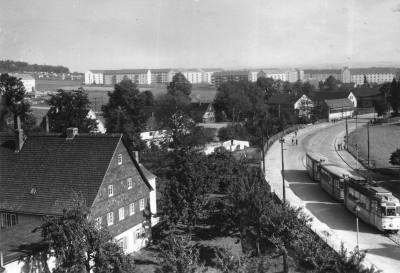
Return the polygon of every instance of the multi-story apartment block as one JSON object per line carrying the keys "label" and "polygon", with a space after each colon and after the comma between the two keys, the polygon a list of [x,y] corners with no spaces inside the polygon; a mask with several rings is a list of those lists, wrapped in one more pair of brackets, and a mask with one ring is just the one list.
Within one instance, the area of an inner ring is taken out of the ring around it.
{"label": "multi-story apartment block", "polygon": [[369,83],[376,83],[380,84],[381,83],[390,82],[395,78],[396,78],[397,69],[395,68],[378,68],[375,67],[371,68],[354,68],[350,69],[350,82],[353,82],[357,84],[362,84],[365,82],[364,81],[365,76],[368,82]]}
{"label": "multi-story apartment block", "polygon": [[302,81],[304,80],[304,70],[300,69],[296,69],[298,68],[295,69],[298,75],[298,79]]}
{"label": "multi-story apartment block", "polygon": [[342,71],[337,69],[322,69],[312,70],[306,69],[308,70],[304,70],[304,78],[307,79],[313,78],[314,79],[320,81],[325,81],[329,76],[333,76],[336,79],[340,81],[342,81]]}
{"label": "multi-story apartment block", "polygon": [[151,74],[151,83],[167,83],[171,82],[173,77],[176,73],[174,70],[170,69],[152,69],[150,70]]}
{"label": "multi-story apartment block", "polygon": [[257,75],[258,78],[261,77],[273,78],[275,80],[287,81],[285,70],[281,69],[265,69],[260,71],[259,71]]}
{"label": "multi-story apartment block", "polygon": [[11,74],[9,75],[17,78],[21,80],[27,93],[29,93],[35,91],[35,80],[31,75],[27,74]]}
{"label": "multi-story apartment block", "polygon": [[201,73],[202,71],[202,81],[205,83],[212,84],[212,76],[214,72],[220,72],[224,70],[221,68],[215,68],[207,69],[209,68],[200,69]]}
{"label": "multi-story apartment block", "polygon": [[344,67],[341,72],[342,83],[351,83],[351,73],[349,68],[348,67]]}
{"label": "multi-story apartment block", "polygon": [[285,69],[286,76],[286,80],[292,83],[293,83],[299,80],[299,76],[297,70],[295,69],[288,68],[290,69]]}
{"label": "multi-story apartment block", "polygon": [[258,74],[260,70],[261,69],[249,69],[247,70],[251,73],[251,77],[250,81],[255,82],[256,82],[258,78]]}
{"label": "multi-story apartment block", "polygon": [[193,84],[194,83],[201,83],[202,81],[202,72],[197,69],[181,69],[183,70],[178,70],[178,72],[182,73],[189,82]]}
{"label": "multi-story apartment block", "polygon": [[251,81],[252,75],[250,71],[223,71],[221,72],[217,72],[213,73],[212,78],[212,83],[217,89],[222,83],[227,82],[236,82],[244,80]]}
{"label": "multi-story apartment block", "polygon": [[107,70],[90,70],[85,73],[85,84],[104,84],[104,78],[103,73]]}

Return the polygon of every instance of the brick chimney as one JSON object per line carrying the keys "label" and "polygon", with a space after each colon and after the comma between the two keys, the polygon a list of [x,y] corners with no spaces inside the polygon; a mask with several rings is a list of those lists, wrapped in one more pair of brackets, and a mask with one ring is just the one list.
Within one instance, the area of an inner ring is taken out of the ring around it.
{"label": "brick chimney", "polygon": [[43,123],[42,123],[44,127],[46,133],[49,133],[49,118],[48,116],[44,116],[43,119]]}
{"label": "brick chimney", "polygon": [[133,151],[134,157],[135,155],[135,160],[136,160],[138,164],[139,162],[139,152],[137,151]]}
{"label": "brick chimney", "polygon": [[76,134],[78,134],[78,128],[76,128],[70,127],[72,128],[67,128],[67,139],[66,137],[67,141],[69,139],[73,139]]}
{"label": "brick chimney", "polygon": [[15,141],[15,152],[18,153],[21,149],[23,145],[24,141],[24,136],[23,131],[21,128],[21,123],[20,119],[18,115],[14,115],[14,123]]}

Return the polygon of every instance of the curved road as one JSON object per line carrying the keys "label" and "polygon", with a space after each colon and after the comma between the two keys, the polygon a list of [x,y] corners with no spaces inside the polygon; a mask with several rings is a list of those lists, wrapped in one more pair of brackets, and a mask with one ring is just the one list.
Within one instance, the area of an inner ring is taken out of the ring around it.
{"label": "curved road", "polygon": [[[338,251],[342,240],[349,251],[354,249],[357,245],[356,222],[355,216],[342,205],[331,197],[306,173],[305,164],[305,152],[309,151],[320,154],[327,158],[329,162],[343,167],[353,173],[357,165],[356,161],[347,151],[336,151],[337,143],[343,143],[345,134],[345,120],[337,123],[325,123],[314,126],[308,126],[304,129],[300,129],[297,135],[299,145],[292,146],[291,139],[295,137],[294,133],[284,136],[286,141],[283,147],[285,170],[285,182],[286,200],[292,205],[304,208],[305,212],[313,217],[312,228],[333,247]],[[361,250],[369,250],[366,259],[366,265],[373,265],[384,272],[400,272],[400,247],[377,230],[359,220],[359,242]],[[282,195],[281,154],[281,144],[277,141],[272,145],[265,158],[266,170],[265,175],[270,184],[273,191],[282,199]],[[364,124],[373,117],[369,114],[358,117],[358,126]],[[348,123],[349,133],[356,129],[356,122],[353,118]]]}

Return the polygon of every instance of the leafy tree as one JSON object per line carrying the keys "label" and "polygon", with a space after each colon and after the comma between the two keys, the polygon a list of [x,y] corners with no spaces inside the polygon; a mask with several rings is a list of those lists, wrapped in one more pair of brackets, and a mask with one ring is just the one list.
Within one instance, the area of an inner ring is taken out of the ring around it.
{"label": "leafy tree", "polygon": [[362,263],[365,258],[366,254],[365,252],[361,252],[357,247],[348,255],[347,248],[346,250],[342,241],[341,246],[341,248],[338,254],[335,258],[335,269],[334,267],[335,272],[345,273],[348,272],[365,273],[369,273],[382,272],[379,270],[377,271],[372,265],[370,268],[366,268]]}
{"label": "leafy tree", "polygon": [[209,171],[207,158],[203,153],[181,151],[175,155],[173,168],[171,174],[171,178],[166,185],[163,197],[163,207],[167,219],[176,225],[179,221],[187,221],[189,227],[196,224],[196,220],[204,218],[206,214],[205,208],[208,203],[207,197],[217,189],[217,185],[212,178],[212,175]]}
{"label": "leafy tree", "polygon": [[397,82],[395,78],[394,78],[391,84],[391,91],[390,102],[395,115],[397,116],[399,113],[399,105],[400,95],[399,88],[400,84]]}
{"label": "leafy tree", "polygon": [[86,132],[95,131],[97,128],[97,121],[87,116],[87,112],[90,108],[91,104],[88,98],[88,94],[84,92],[83,88],[81,88],[77,91],[66,91],[62,89],[59,89],[56,94],[50,95],[50,99],[45,102],[57,110],[49,114],[50,124],[50,128],[52,132],[65,132],[67,128],[74,127],[78,128],[78,132]]}
{"label": "leafy tree", "polygon": [[302,236],[307,230],[309,224],[312,220],[312,218],[308,217],[302,212],[302,208],[295,208],[286,203],[282,205],[278,204],[273,204],[269,208],[270,212],[270,221],[268,221],[264,227],[268,237],[268,240],[272,242],[275,246],[279,252],[283,254],[284,272],[289,272],[288,255],[288,251]]}
{"label": "leafy tree", "polygon": [[323,81],[319,81],[318,84],[318,88],[320,91],[324,91],[325,88],[324,83]]}
{"label": "leafy tree", "polygon": [[273,78],[261,77],[259,77],[256,82],[256,83],[262,90],[266,92],[269,91],[273,91],[275,94],[277,90],[275,82]]}
{"label": "leafy tree", "polygon": [[254,245],[256,255],[261,255],[261,250],[260,246],[261,240],[266,238],[265,226],[269,225],[271,216],[270,213],[270,208],[273,207],[274,199],[269,186],[265,181],[260,170],[255,171],[255,170],[248,169],[240,176],[232,178],[233,182],[229,185],[227,198],[224,202],[224,214],[226,219],[225,222],[226,227],[231,228],[239,232],[242,244],[243,252],[247,254],[246,246],[249,240],[251,245]]}
{"label": "leafy tree", "polygon": [[248,260],[249,262],[248,256],[244,255],[236,255],[232,253],[230,249],[222,248],[215,248],[215,252],[216,254],[214,259],[213,260],[215,264],[217,269],[221,271],[223,273],[244,273],[249,271],[247,266]]}
{"label": "leafy tree", "polygon": [[139,94],[143,97],[144,101],[144,105],[147,106],[154,106],[155,104],[154,99],[155,101],[153,93],[149,90],[146,90]]}
{"label": "leafy tree", "polygon": [[385,101],[376,101],[374,105],[375,111],[376,111],[378,116],[386,116],[386,115],[389,111],[390,110],[389,103]]}
{"label": "leafy tree", "polygon": [[324,83],[325,91],[334,92],[338,91],[338,82],[335,77],[334,77],[331,75],[326,79]]}
{"label": "leafy tree", "polygon": [[102,106],[103,115],[106,121],[107,133],[122,133],[128,140],[129,145],[131,145],[131,149],[136,149],[140,150],[144,147],[144,143],[141,139],[140,134],[145,127],[146,122],[146,118],[142,110],[144,106],[144,99],[136,85],[131,80],[127,79],[128,80],[123,80],[119,83],[115,85],[113,92],[108,91],[109,100],[107,104]]}
{"label": "leafy tree", "polygon": [[44,223],[36,229],[40,231],[44,248],[40,250],[47,254],[42,257],[50,257],[52,256],[56,258],[56,272],[62,272],[66,271],[71,272],[131,272],[135,270],[132,256],[125,254],[108,230],[104,227],[100,229],[96,227],[93,221],[90,221],[90,209],[82,199],[76,198],[64,206],[62,215],[58,217],[45,216]]}
{"label": "leafy tree", "polygon": [[388,101],[387,98],[391,91],[391,84],[386,82],[387,83],[385,83],[380,87],[379,91],[381,92],[382,98],[384,98],[385,103],[386,102]]}
{"label": "leafy tree", "polygon": [[229,126],[220,128],[218,132],[218,137],[220,141],[235,140],[250,141],[252,137],[248,132],[246,127],[240,124],[229,124],[227,125]]}
{"label": "leafy tree", "polygon": [[292,94],[294,91],[293,87],[291,83],[287,81],[285,81],[285,83],[284,81],[282,85],[283,89],[283,92],[286,93]]}
{"label": "leafy tree", "polygon": [[170,94],[175,95],[179,92],[183,93],[185,96],[189,98],[191,93],[192,87],[192,85],[186,78],[183,74],[179,72],[174,75],[172,80],[167,87],[167,92]]}
{"label": "leafy tree", "polygon": [[159,107],[155,114],[158,126],[165,130],[165,143],[171,143],[175,151],[184,150],[199,150],[204,146],[207,140],[207,136],[203,127],[198,126],[191,114],[191,108],[190,98],[180,92],[173,94],[169,93],[160,95],[157,99],[157,104]]}
{"label": "leafy tree", "polygon": [[313,120],[324,119],[328,118],[329,112],[329,108],[327,104],[323,103],[324,104],[317,105],[313,107],[310,111],[310,115],[312,119]]}
{"label": "leafy tree", "polygon": [[28,131],[32,131],[36,129],[36,119],[32,113],[30,105],[24,98],[26,91],[23,84],[21,80],[9,75],[6,73],[0,75],[0,93],[1,97],[0,108],[0,131],[8,131],[10,132],[14,130],[13,121],[14,121],[13,117],[15,114],[19,116],[21,120],[22,124],[22,129]]}
{"label": "leafy tree", "polygon": [[398,149],[392,153],[390,159],[390,161],[389,161],[392,165],[396,165],[400,166],[400,149]]}
{"label": "leafy tree", "polygon": [[190,244],[190,235],[187,234],[181,235],[176,234],[172,231],[167,238],[159,244],[161,250],[162,254],[161,254],[164,260],[161,268],[157,268],[155,272],[158,273],[193,273],[197,272],[198,268],[203,265],[199,260],[199,250]]}
{"label": "leafy tree", "polygon": [[293,90],[300,94],[303,93],[304,93],[304,84],[301,80],[297,80],[296,82],[292,84]]}
{"label": "leafy tree", "polygon": [[307,97],[312,98],[314,95],[316,91],[316,90],[315,86],[308,82],[305,82],[302,87],[302,93],[304,93]]}

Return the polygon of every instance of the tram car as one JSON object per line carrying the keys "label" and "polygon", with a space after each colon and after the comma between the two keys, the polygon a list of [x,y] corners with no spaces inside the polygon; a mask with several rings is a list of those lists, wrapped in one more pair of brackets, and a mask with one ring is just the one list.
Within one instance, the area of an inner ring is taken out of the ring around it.
{"label": "tram car", "polygon": [[[359,218],[365,222],[370,224],[382,231],[389,231],[400,230],[400,204],[399,199],[395,197],[392,193],[381,187],[377,186],[369,185],[365,179],[357,176],[350,176],[345,182],[345,197],[344,202],[348,210],[355,214],[357,213]],[[358,206],[359,211],[355,210]]]}
{"label": "tram car", "polygon": [[322,189],[337,200],[343,201],[345,196],[345,177],[349,177],[353,175],[348,171],[336,165],[332,164],[321,164],[320,177],[320,185]]}
{"label": "tram car", "polygon": [[329,160],[324,157],[313,153],[307,152],[306,155],[306,168],[307,172],[311,178],[318,182],[320,181],[320,166],[322,162],[326,162]]}

